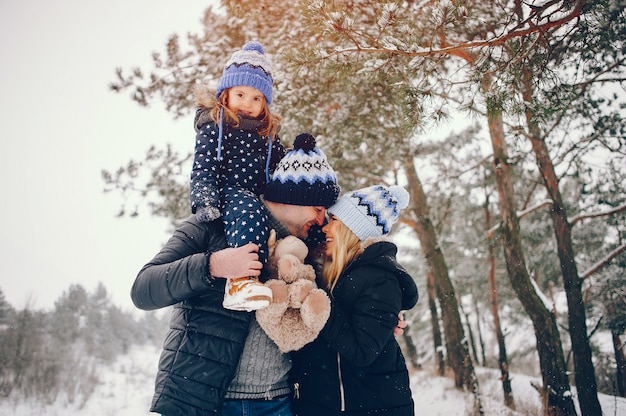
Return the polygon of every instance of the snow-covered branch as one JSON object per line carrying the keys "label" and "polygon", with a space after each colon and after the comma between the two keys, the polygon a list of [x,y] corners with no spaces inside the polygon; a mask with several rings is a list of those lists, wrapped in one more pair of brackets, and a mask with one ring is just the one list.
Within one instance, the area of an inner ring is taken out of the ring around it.
{"label": "snow-covered branch", "polygon": [[617,256],[626,250],[626,243],[611,252],[605,257],[581,274],[581,278],[584,279],[590,276],[607,265]]}
{"label": "snow-covered branch", "polygon": [[626,204],[624,204],[609,211],[593,213],[585,214],[581,214],[577,215],[570,220],[570,224],[573,225],[586,219],[591,218],[595,218],[599,217],[608,216],[626,211]]}
{"label": "snow-covered branch", "polygon": [[[572,226],[586,219],[593,218],[603,217],[612,215],[620,213],[626,211],[626,203],[620,206],[608,211],[602,212],[583,214],[579,214],[575,216],[569,221]],[[552,200],[543,200],[537,204],[524,210],[517,213],[518,218],[522,218],[530,213],[535,211],[548,205],[552,205]],[[497,224],[487,231],[487,238],[491,239],[499,228],[501,224]]]}
{"label": "snow-covered branch", "polygon": [[[517,217],[521,219],[527,215],[537,210],[549,205],[552,205],[553,201],[549,199],[541,201],[537,204],[526,209],[522,211],[517,211]],[[487,238],[490,239],[494,236],[496,232],[499,228],[501,224],[497,224],[487,231]]]}
{"label": "snow-covered branch", "polygon": [[554,313],[555,309],[556,311],[556,306],[549,298],[541,289],[535,280],[535,279],[531,278],[530,281],[532,284],[534,290],[538,297],[544,305],[546,309],[551,311]]}
{"label": "snow-covered branch", "polygon": [[[551,20],[547,15],[541,16],[541,12],[533,10],[529,18],[501,35],[489,39],[465,42],[453,44],[445,40],[440,47],[430,46],[405,50],[376,41],[369,44],[362,44],[357,40],[357,36],[364,38],[366,34],[354,32],[351,27],[347,27],[343,24],[343,20],[327,14],[322,7],[317,12],[328,20],[327,25],[337,31],[346,34],[355,47],[340,47],[319,58],[326,59],[332,56],[337,56],[355,53],[363,54],[372,53],[382,53],[389,56],[398,55],[413,57],[425,56],[446,55],[458,56],[473,64],[474,58],[467,52],[479,48],[489,48],[502,45],[511,40],[527,36],[534,33],[544,33],[552,29],[557,28],[573,20],[578,19],[586,2],[582,0],[578,0],[573,6],[567,2],[567,13],[562,14],[566,2],[562,3],[558,9],[550,13]],[[550,2],[551,7],[559,2]]]}

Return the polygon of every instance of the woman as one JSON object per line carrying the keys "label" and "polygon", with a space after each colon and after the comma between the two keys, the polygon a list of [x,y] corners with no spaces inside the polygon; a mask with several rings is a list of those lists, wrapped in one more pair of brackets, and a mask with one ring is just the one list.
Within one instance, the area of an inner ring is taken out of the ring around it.
{"label": "woman", "polygon": [[391,226],[399,219],[399,211],[408,205],[408,193],[400,186],[372,186],[343,195],[328,211],[330,215],[329,222],[323,229],[326,235],[326,257],[321,285],[327,290],[331,299],[331,315],[326,325],[316,340],[295,354],[296,366],[294,373],[296,390],[294,409],[297,416],[340,415],[383,415],[406,416],[415,414],[408,373],[403,355],[393,335],[399,311],[413,308],[417,302],[418,292],[413,279],[396,261],[397,246],[381,238],[389,233]]}

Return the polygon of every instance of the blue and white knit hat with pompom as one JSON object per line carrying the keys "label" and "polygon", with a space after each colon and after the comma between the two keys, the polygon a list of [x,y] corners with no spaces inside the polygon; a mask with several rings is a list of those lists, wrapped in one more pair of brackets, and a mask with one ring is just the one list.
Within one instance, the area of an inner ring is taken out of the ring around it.
{"label": "blue and white knit hat with pompom", "polygon": [[393,226],[399,219],[400,211],[408,206],[409,194],[403,187],[395,185],[388,187],[377,185],[353,191],[346,194],[339,198],[335,204],[328,209],[328,213],[338,218],[362,241],[370,237],[376,237],[388,234]]}
{"label": "blue and white knit hat with pompom", "polygon": [[260,43],[255,41],[249,41],[241,50],[234,53],[226,64],[216,92],[216,97],[219,98],[220,94],[226,89],[238,86],[247,86],[255,88],[262,92],[269,106],[272,101],[272,95],[273,81],[271,65],[270,61],[266,57],[264,49]]}
{"label": "blue and white knit hat with pompom", "polygon": [[307,133],[302,133],[295,138],[293,148],[286,153],[275,168],[272,178],[268,183],[264,195],[265,200],[292,205],[309,206],[321,206],[328,207],[335,203],[340,192],[335,173],[329,164],[324,153],[316,146],[315,138]]}

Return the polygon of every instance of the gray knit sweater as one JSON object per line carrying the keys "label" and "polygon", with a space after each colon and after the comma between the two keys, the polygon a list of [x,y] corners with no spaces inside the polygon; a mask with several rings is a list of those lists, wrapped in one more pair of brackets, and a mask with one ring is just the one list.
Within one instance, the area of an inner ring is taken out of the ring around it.
{"label": "gray knit sweater", "polygon": [[252,319],[248,336],[235,375],[228,388],[226,399],[269,399],[291,393],[288,373],[291,368],[291,360],[289,354],[282,354],[276,345],[266,334],[257,323],[256,319]]}

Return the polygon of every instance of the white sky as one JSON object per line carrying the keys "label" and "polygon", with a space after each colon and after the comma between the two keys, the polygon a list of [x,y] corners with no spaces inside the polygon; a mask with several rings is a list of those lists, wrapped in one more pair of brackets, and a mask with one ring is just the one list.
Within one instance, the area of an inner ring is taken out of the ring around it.
{"label": "white sky", "polygon": [[152,143],[161,149],[171,142],[181,153],[193,149],[192,116],[176,121],[159,106],[145,109],[132,102],[127,94],[109,92],[108,84],[114,80],[116,67],[127,69],[136,66],[151,69],[151,52],[163,50],[166,39],[172,33],[199,32],[202,15],[210,0],[147,0],[92,2],[77,0],[0,0],[0,119],[2,147],[0,154],[0,188],[2,192],[0,211],[0,285],[8,301],[15,307],[51,308],[60,295],[73,283],[80,283],[90,292],[102,281],[115,303],[126,309],[133,309],[129,296],[129,289],[138,271],[158,250],[169,236],[166,220],[150,218],[146,208],[142,219],[117,219],[115,215],[121,201],[119,194],[104,194],[101,169],[114,170],[132,159],[141,160]]}

